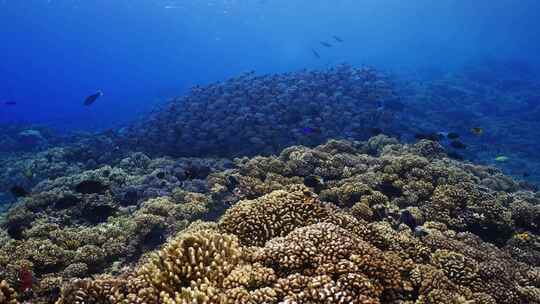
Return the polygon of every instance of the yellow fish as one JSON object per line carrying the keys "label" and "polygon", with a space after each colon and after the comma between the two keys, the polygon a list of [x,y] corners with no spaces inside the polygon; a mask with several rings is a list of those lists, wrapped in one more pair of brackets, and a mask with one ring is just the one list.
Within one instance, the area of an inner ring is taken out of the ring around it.
{"label": "yellow fish", "polygon": [[478,127],[473,127],[475,128],[471,128],[470,131],[475,135],[479,136],[483,134],[484,130],[482,128]]}

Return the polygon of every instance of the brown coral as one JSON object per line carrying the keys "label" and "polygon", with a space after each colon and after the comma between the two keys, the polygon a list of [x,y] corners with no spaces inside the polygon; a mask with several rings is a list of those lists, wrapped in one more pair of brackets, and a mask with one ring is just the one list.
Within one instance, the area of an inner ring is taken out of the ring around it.
{"label": "brown coral", "polygon": [[229,233],[237,235],[243,245],[262,245],[267,241],[275,237],[284,236],[295,228],[300,227],[314,223],[323,218],[327,215],[327,211],[319,200],[310,192],[305,188],[301,188],[297,190],[289,192],[281,190],[273,192],[258,199],[242,201],[226,211],[220,222],[220,228]]}
{"label": "brown coral", "polygon": [[[414,303],[535,303],[540,286],[538,242],[536,222],[539,197],[529,192],[503,193],[495,191],[500,185],[482,185],[482,181],[501,181],[500,172],[484,167],[461,163],[442,157],[436,144],[400,145],[391,140],[371,156],[365,143],[334,141],[316,148],[290,147],[278,156],[236,160],[237,168],[209,175],[210,193],[197,193],[177,188],[168,196],[158,197],[121,210],[105,222],[89,227],[76,226],[68,227],[45,216],[35,219],[23,212],[13,213],[15,222],[31,218],[33,224],[15,232],[20,240],[5,237],[6,241],[0,248],[0,275],[14,287],[22,260],[37,273],[36,294],[50,294],[65,281],[61,303],[137,304],[178,303]],[[232,205],[217,223],[199,221],[185,229],[193,219],[218,217],[225,203]],[[111,257],[126,257],[129,262],[140,258],[139,266],[128,268],[121,262],[110,265]],[[179,231],[157,254],[145,254]],[[105,270],[115,276],[85,277]],[[316,188],[306,177],[320,178]],[[47,252],[36,252],[35,248],[46,248]],[[71,219],[64,212],[62,219]]]}
{"label": "brown coral", "polygon": [[11,304],[18,304],[17,298],[17,294],[14,289],[10,287],[8,283],[4,280],[3,280],[1,281],[0,282],[0,303]]}
{"label": "brown coral", "polygon": [[200,231],[192,234],[183,234],[177,239],[171,242],[157,254],[151,257],[150,261],[142,266],[138,273],[138,277],[143,281],[148,283],[153,293],[150,298],[159,297],[165,304],[174,299],[182,299],[190,301],[199,298],[203,290],[210,291],[221,285],[225,278],[241,260],[242,256],[236,237],[225,234],[220,234],[214,231]]}
{"label": "brown coral", "polygon": [[[339,294],[339,298],[333,298],[339,303],[366,303],[389,297],[402,288],[401,281],[399,259],[395,260],[384,254],[347,230],[329,223],[322,223],[296,229],[284,238],[276,238],[268,242],[259,254],[256,259],[265,265],[270,265],[280,274],[286,278],[279,280],[276,288],[278,293],[283,296],[285,300],[322,302],[327,301]],[[305,293],[305,297],[297,298],[296,292],[300,290]]]}

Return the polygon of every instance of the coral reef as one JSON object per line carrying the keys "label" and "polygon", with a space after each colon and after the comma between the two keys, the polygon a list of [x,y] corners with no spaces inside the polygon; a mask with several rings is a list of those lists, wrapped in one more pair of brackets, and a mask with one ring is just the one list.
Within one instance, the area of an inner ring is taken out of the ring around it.
{"label": "coral reef", "polygon": [[[540,303],[540,284],[538,234],[533,212],[539,205],[539,197],[491,168],[450,160],[436,147],[426,156],[425,142],[406,146],[378,137],[381,147],[373,149],[373,142],[331,141],[315,148],[298,146],[287,148],[278,156],[236,159],[237,167],[207,175],[209,194],[188,194],[179,190],[168,199],[157,198],[146,201],[134,214],[177,214],[170,201],[191,195],[188,201],[225,200],[231,205],[218,222],[196,222],[186,229],[173,229],[176,234],[158,252],[143,256],[139,264],[119,272],[95,277],[64,280],[59,303],[419,303]],[[499,179],[505,180],[508,188],[501,190]],[[313,175],[319,176],[318,183],[304,177]],[[72,264],[68,271],[75,272],[79,264]],[[496,183],[484,183],[487,178]]]}
{"label": "coral reef", "polygon": [[120,161],[117,167],[104,166],[100,168],[44,181],[35,186],[29,196],[21,199],[6,215],[2,223],[0,253],[0,278],[8,280],[12,286],[17,286],[18,274],[24,266],[30,269],[38,284],[34,285],[35,294],[50,294],[59,289],[64,281],[101,273],[118,273],[125,265],[137,261],[139,257],[163,244],[168,237],[183,229],[191,222],[200,218],[211,219],[213,210],[223,209],[215,204],[213,198],[208,194],[206,177],[214,171],[222,170],[231,165],[229,161],[216,159],[151,159],[141,153],[135,153]]}
{"label": "coral reef", "polygon": [[[390,227],[384,228],[386,222],[355,222],[350,226],[339,220],[347,217],[346,211],[333,208],[316,224],[299,225],[284,237],[278,236],[259,246],[242,245],[235,236],[215,228],[182,232],[130,274],[115,278],[107,277],[84,281],[76,280],[65,286],[58,304],[71,303],[69,299],[78,299],[78,303],[393,303],[397,301],[408,303],[489,303],[539,303],[537,279],[528,266],[515,261],[501,250],[470,234],[459,234],[439,224],[426,223],[427,236],[418,239],[411,230],[395,230]],[[280,204],[274,197],[281,195],[279,190],[251,203]],[[293,208],[281,213],[286,219],[296,216]],[[245,203],[231,207],[234,214],[247,207]],[[352,227],[364,225],[366,229],[355,231]]]}
{"label": "coral reef", "polygon": [[[320,138],[300,146],[288,146],[276,155],[227,159],[158,157],[140,152],[115,152],[100,159],[71,146],[48,149],[25,161],[51,176],[29,184],[30,195],[20,198],[0,221],[0,302],[13,303],[154,303],[463,303],[540,303],[540,194],[528,186],[504,175],[499,169],[451,159],[444,144],[426,140],[407,145],[383,134],[364,141],[332,140],[313,148]],[[221,84],[198,90],[197,100],[186,103],[185,107],[195,107],[208,92],[214,92],[203,106],[211,108],[215,97],[230,93]],[[341,67],[332,73],[344,73],[344,79],[368,77],[373,71]],[[225,140],[223,154],[250,153],[262,148],[256,145],[234,149]],[[244,76],[250,81],[279,82],[266,77]],[[69,161],[71,153],[78,155],[72,159],[95,159],[91,163]],[[286,141],[273,143],[271,152],[285,145]],[[325,77],[306,72],[305,77]],[[167,148],[179,148],[163,140]],[[216,149],[194,145],[195,149]]]}

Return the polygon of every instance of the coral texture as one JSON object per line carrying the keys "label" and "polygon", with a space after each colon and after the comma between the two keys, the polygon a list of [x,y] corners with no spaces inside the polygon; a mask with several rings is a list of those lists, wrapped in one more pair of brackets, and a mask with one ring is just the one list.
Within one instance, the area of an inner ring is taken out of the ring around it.
{"label": "coral texture", "polygon": [[[123,204],[112,194],[121,180],[128,184],[139,180],[133,170],[107,167],[39,185],[34,193],[10,212],[0,238],[5,241],[0,247],[0,276],[18,291],[21,269],[30,269],[36,280],[32,287],[35,303],[148,303],[417,303],[540,303],[540,258],[538,228],[534,221],[540,201],[538,195],[491,168],[449,159],[437,143],[404,145],[381,135],[367,142],[331,141],[317,147],[293,146],[274,156],[235,159],[235,166],[209,171],[177,184],[158,171],[143,171],[137,174],[154,176],[164,188],[174,185],[164,196],[149,196],[132,205]],[[59,199],[57,191],[71,192],[82,199],[74,205],[60,210],[53,208]],[[100,222],[84,217],[79,206],[112,211]],[[147,164],[176,164],[173,160],[148,158]],[[508,189],[501,192],[499,180],[504,182]],[[195,184],[205,186],[192,191]],[[11,230],[14,224],[22,229]],[[24,301],[22,293],[16,300]],[[88,180],[100,182],[82,184]],[[55,296],[61,286],[60,297]]]}

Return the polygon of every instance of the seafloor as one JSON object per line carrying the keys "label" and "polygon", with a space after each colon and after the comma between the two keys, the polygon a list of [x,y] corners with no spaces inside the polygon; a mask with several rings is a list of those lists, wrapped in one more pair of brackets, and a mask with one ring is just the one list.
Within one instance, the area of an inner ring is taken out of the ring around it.
{"label": "seafloor", "polygon": [[[540,113],[540,107],[529,100],[539,87],[532,78],[503,84],[483,77],[482,69],[472,68],[459,75],[444,75],[444,80],[398,79],[370,68],[337,67],[329,70],[258,76],[249,74],[194,90],[127,128],[94,134],[58,135],[38,127],[12,126],[4,131],[0,177],[4,214],[0,219],[0,303],[74,303],[83,304],[128,303],[426,303],[540,303],[540,195],[536,188],[535,153],[528,154],[529,144],[539,137],[533,113]],[[412,140],[415,133],[457,131],[467,149],[454,150],[448,140]],[[475,102],[481,97],[502,100],[496,105],[504,110],[484,110],[489,101]],[[30,192],[16,200],[7,192],[15,186]],[[493,167],[495,155],[507,157],[501,169]],[[501,134],[526,130],[527,134],[506,138]],[[467,133],[472,127],[483,127],[483,135]]]}

